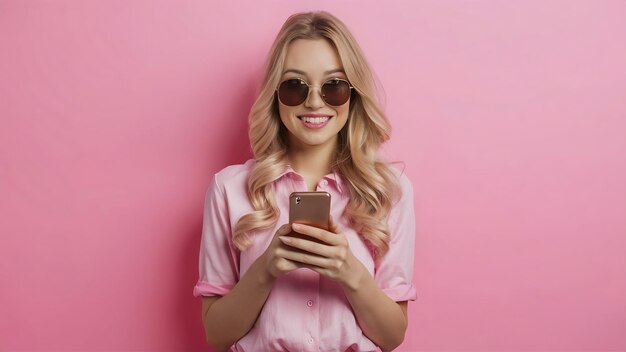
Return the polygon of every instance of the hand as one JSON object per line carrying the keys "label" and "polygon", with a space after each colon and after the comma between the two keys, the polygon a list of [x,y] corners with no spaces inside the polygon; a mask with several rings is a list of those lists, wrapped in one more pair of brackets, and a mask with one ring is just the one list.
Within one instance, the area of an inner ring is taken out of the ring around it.
{"label": "hand", "polygon": [[276,232],[266,251],[257,259],[266,270],[271,277],[271,279],[276,279],[300,267],[297,264],[290,260],[285,258],[284,253],[289,251],[288,247],[278,239],[280,237],[288,234],[293,230],[289,224],[283,224]]}
{"label": "hand", "polygon": [[324,276],[337,281],[344,285],[352,288],[356,287],[365,268],[350,250],[348,241],[339,226],[330,218],[330,231],[302,224],[293,224],[292,229],[296,232],[303,234],[322,241],[323,243],[318,243],[314,241],[282,235],[278,237],[282,242],[292,248],[280,249],[277,252],[279,256],[293,263],[298,267],[308,268]]}

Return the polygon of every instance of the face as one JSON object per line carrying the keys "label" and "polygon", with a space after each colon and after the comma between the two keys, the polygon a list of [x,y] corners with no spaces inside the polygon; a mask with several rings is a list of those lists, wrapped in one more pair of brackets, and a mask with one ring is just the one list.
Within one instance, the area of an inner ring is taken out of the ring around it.
{"label": "face", "polygon": [[339,55],[331,44],[323,39],[299,39],[294,41],[288,46],[283,73],[280,81],[296,78],[300,78],[310,85],[307,99],[298,106],[288,106],[279,101],[279,112],[281,120],[289,132],[289,147],[311,147],[332,145],[336,144],[339,131],[343,128],[347,121],[349,110],[349,100],[340,106],[333,106],[326,103],[321,96],[321,85],[333,78],[347,79]]}

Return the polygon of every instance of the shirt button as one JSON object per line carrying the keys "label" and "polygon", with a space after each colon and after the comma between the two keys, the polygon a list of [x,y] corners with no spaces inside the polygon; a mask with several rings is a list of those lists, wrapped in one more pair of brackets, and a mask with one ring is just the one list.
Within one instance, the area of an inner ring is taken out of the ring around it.
{"label": "shirt button", "polygon": [[314,341],[315,340],[311,337],[309,337],[308,341],[311,345]]}
{"label": "shirt button", "polygon": [[313,306],[313,302],[314,301],[311,300],[307,301],[307,305],[308,307],[312,307]]}

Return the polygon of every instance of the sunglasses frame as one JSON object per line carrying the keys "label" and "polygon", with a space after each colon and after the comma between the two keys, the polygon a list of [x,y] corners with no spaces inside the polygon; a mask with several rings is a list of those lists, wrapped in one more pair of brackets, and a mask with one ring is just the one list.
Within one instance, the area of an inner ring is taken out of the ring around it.
{"label": "sunglasses frame", "polygon": [[[303,104],[308,98],[311,91],[314,86],[307,83],[304,79],[300,78],[288,78],[279,82],[278,86],[275,90],[277,95],[278,100],[283,104],[287,106],[297,106]],[[281,85],[285,82],[290,80],[298,80],[308,87],[307,95],[304,100],[300,103],[296,105],[289,105],[284,103],[280,100],[280,96],[279,91]],[[343,81],[347,83],[351,91],[351,95],[354,88],[348,80],[341,78],[334,77],[324,81],[320,87],[320,94],[324,103],[330,106],[334,106],[335,107],[344,105],[350,98],[340,105],[336,105],[330,104],[326,101],[325,96],[322,91],[323,86],[330,81],[336,80]]]}

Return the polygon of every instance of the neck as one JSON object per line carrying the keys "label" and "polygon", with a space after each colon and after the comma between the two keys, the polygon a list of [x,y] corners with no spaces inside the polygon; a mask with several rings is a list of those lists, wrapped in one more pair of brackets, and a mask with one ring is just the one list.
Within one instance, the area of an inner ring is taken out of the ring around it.
{"label": "neck", "polygon": [[306,178],[318,179],[331,172],[331,165],[334,160],[338,141],[334,139],[322,145],[312,146],[304,145],[290,141],[290,145],[287,154],[292,168],[297,172],[301,174]]}

